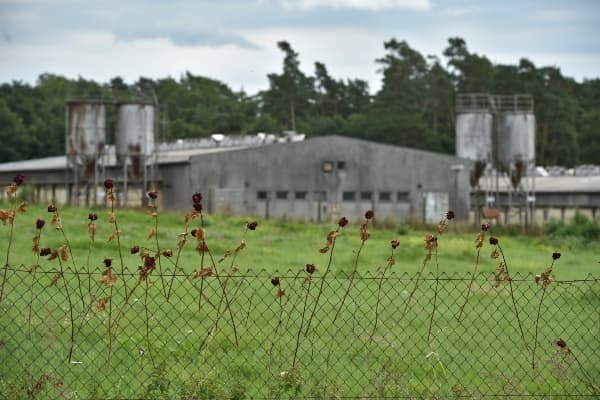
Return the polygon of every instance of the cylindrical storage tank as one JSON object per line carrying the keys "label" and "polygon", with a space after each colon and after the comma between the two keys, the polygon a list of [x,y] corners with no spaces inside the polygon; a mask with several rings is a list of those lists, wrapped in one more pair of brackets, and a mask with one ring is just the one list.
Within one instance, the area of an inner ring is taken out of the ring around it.
{"label": "cylindrical storage tank", "polygon": [[535,160],[535,117],[532,113],[520,112],[506,112],[501,115],[498,127],[497,138],[497,153],[498,161],[501,167],[506,170],[510,170],[510,165],[518,161],[524,162],[526,164]]}
{"label": "cylindrical storage tank", "polygon": [[155,106],[148,104],[131,104],[121,104],[118,106],[116,127],[116,150],[118,158],[122,160],[127,156],[148,156],[152,154],[154,150],[155,120]]}
{"label": "cylindrical storage tank", "polygon": [[67,156],[78,156],[84,161],[92,161],[96,159],[103,148],[106,140],[106,109],[104,103],[98,103],[71,101],[67,102],[66,117],[67,122],[66,131],[66,152]]}
{"label": "cylindrical storage tank", "polygon": [[456,139],[455,143],[457,156],[463,158],[480,161],[489,161],[491,157],[492,143],[492,128],[493,118],[491,113],[481,112],[472,112],[470,113],[459,113],[456,117]]}

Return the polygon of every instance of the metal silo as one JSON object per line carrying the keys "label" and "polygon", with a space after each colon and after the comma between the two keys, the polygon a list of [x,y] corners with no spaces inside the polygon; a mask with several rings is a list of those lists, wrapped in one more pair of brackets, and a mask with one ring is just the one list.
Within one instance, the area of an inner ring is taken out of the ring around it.
{"label": "metal silo", "polygon": [[116,149],[117,161],[123,169],[123,202],[127,205],[129,180],[131,179],[133,184],[141,183],[142,193],[142,205],[146,200],[145,194],[148,188],[148,166],[150,170],[150,180],[155,183],[156,163],[155,140],[157,133],[156,107],[152,104],[140,102],[141,103],[120,103],[117,107],[116,130]]}
{"label": "metal silo", "polygon": [[491,113],[487,112],[462,112],[456,115],[456,140],[455,144],[457,156],[475,161],[489,162],[491,160],[492,146],[492,137],[493,117]]}
{"label": "metal silo", "polygon": [[66,117],[67,121],[66,128],[66,152],[67,156],[76,156],[85,161],[94,161],[102,151],[106,140],[106,109],[104,103],[81,101],[67,101]]}
{"label": "metal silo", "polygon": [[120,160],[124,160],[127,156],[148,156],[152,155],[154,151],[155,131],[155,106],[150,104],[141,104],[123,103],[118,105],[116,128],[116,147],[117,155]]}
{"label": "metal silo", "polygon": [[535,117],[533,113],[514,111],[509,111],[501,114],[498,122],[497,151],[497,158],[499,167],[505,171],[509,171],[513,165],[518,162],[528,165],[535,160]]}
{"label": "metal silo", "polygon": [[[91,100],[66,100],[66,145],[67,167],[65,173],[65,180],[68,203],[79,205],[80,198],[83,194],[80,187],[85,186],[85,199],[87,205],[90,201],[90,190],[98,184],[98,164],[104,153],[106,138],[106,108],[104,102]],[[96,193],[94,189],[94,203],[96,203]]]}

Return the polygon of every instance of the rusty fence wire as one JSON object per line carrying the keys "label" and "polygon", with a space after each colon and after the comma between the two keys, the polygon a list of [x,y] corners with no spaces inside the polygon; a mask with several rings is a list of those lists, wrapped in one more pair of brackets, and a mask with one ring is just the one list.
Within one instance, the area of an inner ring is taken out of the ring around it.
{"label": "rusty fence wire", "polygon": [[[556,281],[547,287],[541,303],[542,291],[530,275],[513,275],[512,282],[516,310],[507,284],[494,285],[494,275],[417,275],[358,272],[352,279],[342,273],[332,273],[323,279],[317,272],[311,277],[305,271],[278,273],[278,279],[264,271],[201,276],[155,274],[143,281],[138,274],[116,275],[112,285],[107,283],[106,274],[31,270],[22,266],[5,268],[4,296],[0,305],[0,399],[166,399],[399,398],[597,398],[600,394],[600,279],[593,277],[575,281]],[[464,301],[472,281],[469,299]]]}

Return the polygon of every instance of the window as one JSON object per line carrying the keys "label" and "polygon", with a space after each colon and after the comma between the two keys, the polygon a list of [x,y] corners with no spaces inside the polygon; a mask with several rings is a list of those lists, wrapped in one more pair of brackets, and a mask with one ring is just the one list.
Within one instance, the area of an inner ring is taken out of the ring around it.
{"label": "window", "polygon": [[345,201],[355,201],[355,192],[351,191],[344,191],[342,195],[342,200]]}
{"label": "window", "polygon": [[328,173],[332,172],[334,168],[334,164],[333,161],[323,161],[322,166],[322,171],[326,173]]}
{"label": "window", "polygon": [[307,197],[307,191],[296,191],[295,194],[295,199],[298,200],[305,200]]}
{"label": "window", "polygon": [[397,192],[397,202],[409,203],[410,201],[410,193],[408,192]]}
{"label": "window", "polygon": [[346,164],[345,161],[338,161],[337,164],[337,169],[339,170],[343,170],[346,168]]}
{"label": "window", "polygon": [[391,202],[391,192],[390,192],[384,191],[386,192],[380,192],[379,195],[379,201],[382,202]]}
{"label": "window", "polygon": [[267,198],[267,192],[265,191],[257,191],[257,199],[260,200],[266,200]]}
{"label": "window", "polygon": [[360,194],[361,200],[366,201],[368,201],[372,200],[372,192],[361,192]]}
{"label": "window", "polygon": [[276,198],[282,200],[283,200],[287,199],[288,195],[288,192],[286,191],[277,191],[276,194]]}

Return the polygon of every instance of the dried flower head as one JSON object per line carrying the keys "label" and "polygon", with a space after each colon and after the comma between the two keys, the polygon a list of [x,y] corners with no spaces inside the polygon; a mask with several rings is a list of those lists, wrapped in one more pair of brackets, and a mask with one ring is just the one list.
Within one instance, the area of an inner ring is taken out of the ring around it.
{"label": "dried flower head", "polygon": [[365,214],[365,218],[368,220],[374,218],[374,211],[372,210],[368,210]]}
{"label": "dried flower head", "polygon": [[113,188],[114,186],[114,181],[112,179],[108,178],[106,178],[103,183],[105,188],[109,190]]}
{"label": "dried flower head", "polygon": [[567,345],[566,341],[561,338],[559,338],[556,343],[558,347],[562,349],[567,347]]}
{"label": "dried flower head", "polygon": [[455,218],[455,213],[451,210],[449,210],[446,215],[446,219],[449,220],[451,220]]}
{"label": "dried flower head", "polygon": [[162,251],[162,255],[166,257],[172,257],[173,255],[173,251],[170,249],[165,249]]}
{"label": "dried flower head", "polygon": [[346,217],[342,217],[338,222],[338,226],[343,227],[345,227],[348,223],[348,219]]}
{"label": "dried flower head", "polygon": [[316,270],[316,268],[314,264],[306,264],[306,272],[310,274],[313,274]]}
{"label": "dried flower head", "polygon": [[156,191],[150,191],[148,192],[147,193],[147,197],[153,200],[157,199],[158,195]]}
{"label": "dried flower head", "polygon": [[53,204],[49,204],[47,208],[48,212],[55,212],[57,211],[57,207]]}
{"label": "dried flower head", "polygon": [[256,221],[249,221],[251,222],[247,222],[247,228],[250,230],[255,230],[257,226],[258,225]]}
{"label": "dried flower head", "polygon": [[45,224],[45,220],[40,218],[39,217],[36,221],[36,228],[39,230],[43,228]]}
{"label": "dried flower head", "polygon": [[487,222],[486,222],[482,224],[481,229],[481,230],[485,232],[486,231],[487,231],[491,228],[491,224]]}
{"label": "dried flower head", "polygon": [[493,236],[489,238],[489,243],[492,245],[497,245],[498,243],[498,239],[495,237]]}
{"label": "dried flower head", "polygon": [[88,219],[91,221],[96,221],[98,218],[97,214],[93,212],[90,212],[88,215]]}
{"label": "dried flower head", "polygon": [[196,234],[198,230],[196,229],[192,229],[190,232],[190,234],[194,237],[196,237]]}
{"label": "dried flower head", "polygon": [[103,263],[104,261],[104,265],[106,268],[110,268],[112,265],[112,260],[109,258],[104,258]]}
{"label": "dried flower head", "polygon": [[154,257],[147,255],[144,259],[144,267],[148,269],[156,267],[155,266],[155,257]]}
{"label": "dried flower head", "polygon": [[194,202],[193,207],[196,212],[201,212],[203,208],[202,205],[202,203],[195,203]]}
{"label": "dried flower head", "polygon": [[556,251],[554,252],[553,252],[552,256],[553,260],[556,260],[560,258],[561,257],[561,253],[557,251]]}
{"label": "dried flower head", "polygon": [[271,279],[271,282],[273,286],[279,286],[280,282],[280,278],[276,276]]}
{"label": "dried flower head", "polygon": [[397,240],[395,239],[391,241],[391,245],[393,249],[395,249],[399,246],[400,242]]}
{"label": "dried flower head", "polygon": [[200,203],[202,200],[202,194],[198,192],[197,192],[192,195],[192,202],[195,203]]}
{"label": "dried flower head", "polygon": [[51,249],[47,247],[46,248],[42,248],[40,251],[40,256],[42,256],[43,257],[51,254]]}
{"label": "dried flower head", "polygon": [[437,236],[431,235],[432,234],[427,234],[425,237],[424,242],[425,240],[425,249],[428,250],[432,250],[436,248],[437,246],[437,240],[438,240]]}
{"label": "dried flower head", "polygon": [[135,245],[133,246],[132,246],[130,250],[131,254],[135,254],[139,253],[140,249],[139,246]]}
{"label": "dried flower head", "polygon": [[17,185],[15,186],[19,186],[23,184],[25,180],[25,175],[21,173],[17,173],[13,179],[13,182]]}

